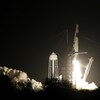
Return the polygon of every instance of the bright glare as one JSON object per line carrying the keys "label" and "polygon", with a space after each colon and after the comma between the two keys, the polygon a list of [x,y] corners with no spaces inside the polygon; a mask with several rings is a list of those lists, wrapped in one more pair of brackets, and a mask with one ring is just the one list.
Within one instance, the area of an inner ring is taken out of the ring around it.
{"label": "bright glare", "polygon": [[77,88],[77,85],[81,84],[80,83],[81,76],[82,74],[81,73],[80,64],[78,60],[74,59],[72,62],[73,67],[72,76],[72,80],[73,86],[74,84]]}
{"label": "bright glare", "polygon": [[90,84],[84,80],[82,78],[81,67],[79,61],[75,59],[73,59],[72,63],[73,67],[72,74],[72,83],[74,88],[79,89],[85,89],[92,90],[97,89],[97,87],[94,82],[90,83]]}

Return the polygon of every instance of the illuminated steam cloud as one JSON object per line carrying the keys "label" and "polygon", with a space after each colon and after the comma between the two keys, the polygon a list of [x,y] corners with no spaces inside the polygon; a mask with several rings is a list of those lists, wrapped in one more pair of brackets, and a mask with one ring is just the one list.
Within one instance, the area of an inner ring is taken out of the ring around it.
{"label": "illuminated steam cloud", "polygon": [[35,81],[37,80],[32,79],[31,82],[33,90],[34,90],[38,91],[43,89],[42,83],[40,82]]}
{"label": "illuminated steam cloud", "polygon": [[1,66],[1,69],[4,75],[6,75],[13,81],[18,83],[19,82],[23,81],[27,82],[28,81],[28,77],[26,73],[19,70],[14,69],[5,67],[2,68]]}
{"label": "illuminated steam cloud", "polygon": [[28,73],[26,73],[22,71],[10,68],[4,67],[0,67],[0,74],[3,73],[3,74],[8,76],[11,80],[12,81],[17,83],[20,82],[29,82],[30,80],[31,85],[33,90],[38,91],[43,89],[42,83],[40,82],[35,81],[37,80],[31,79],[29,78],[27,74]]}

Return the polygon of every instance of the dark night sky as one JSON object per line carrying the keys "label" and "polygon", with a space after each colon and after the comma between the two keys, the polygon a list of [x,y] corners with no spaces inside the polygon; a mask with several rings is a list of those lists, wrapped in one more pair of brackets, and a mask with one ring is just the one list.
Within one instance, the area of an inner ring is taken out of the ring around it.
{"label": "dark night sky", "polygon": [[34,2],[29,2],[22,1],[18,2],[14,0],[11,1],[7,0],[3,0],[5,1],[0,3],[0,25],[1,23],[0,32],[0,65],[15,68],[27,72],[29,76],[30,77],[40,81],[46,78],[47,76],[48,58],[52,51],[53,51],[58,55],[59,61],[59,67],[64,66],[66,66],[67,52],[66,54],[67,49],[66,42],[66,29],[68,29],[69,33],[69,43],[70,47],[72,45],[71,40],[74,33],[75,28],[75,24],[78,23],[80,27],[79,39],[80,41],[80,51],[85,51],[90,52],[86,55],[82,56],[83,62],[83,63],[87,64],[88,62],[88,58],[92,56],[94,57],[94,61],[92,66],[88,77],[88,81],[92,82],[93,81],[98,85],[100,85],[100,80],[99,76],[100,68],[100,38],[100,7],[100,3],[95,1],[96,2],[75,2],[77,1],[71,2],[68,1],[64,2],[55,2],[49,1],[43,2],[45,1],[38,2],[40,1]]}

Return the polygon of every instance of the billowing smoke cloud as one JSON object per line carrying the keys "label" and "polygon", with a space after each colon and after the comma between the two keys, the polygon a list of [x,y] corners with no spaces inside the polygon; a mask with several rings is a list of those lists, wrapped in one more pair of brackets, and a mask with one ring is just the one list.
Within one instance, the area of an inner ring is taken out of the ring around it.
{"label": "billowing smoke cloud", "polygon": [[83,89],[88,90],[94,90],[98,88],[94,82],[88,83],[89,82],[82,80],[84,79],[80,79],[78,84],[77,84],[75,88],[80,89],[78,90],[82,89],[85,90]]}
{"label": "billowing smoke cloud", "polygon": [[28,78],[27,74],[26,73],[19,70],[14,69],[5,67],[0,67],[0,72],[3,73],[3,74],[8,76],[11,80],[15,82],[19,82],[23,81],[27,82]]}
{"label": "billowing smoke cloud", "polygon": [[32,79],[31,82],[33,90],[34,90],[38,91],[43,89],[42,83],[40,82],[35,81],[37,80]]}
{"label": "billowing smoke cloud", "polygon": [[8,76],[11,80],[13,82],[19,83],[20,82],[29,82],[30,80],[31,85],[33,90],[38,91],[43,89],[43,87],[42,83],[37,81],[33,79],[30,79],[27,74],[28,73],[26,73],[22,71],[10,68],[6,67],[0,67],[0,74],[3,74]]}
{"label": "billowing smoke cloud", "polygon": [[84,81],[81,88],[84,89],[93,90],[98,88],[94,82],[90,83],[89,83],[85,81]]}

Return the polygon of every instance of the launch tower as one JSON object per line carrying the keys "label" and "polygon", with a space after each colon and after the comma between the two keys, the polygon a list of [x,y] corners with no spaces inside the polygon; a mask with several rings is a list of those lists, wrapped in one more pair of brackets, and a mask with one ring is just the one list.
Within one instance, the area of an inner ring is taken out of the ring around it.
{"label": "launch tower", "polygon": [[57,55],[53,52],[49,57],[48,71],[48,78],[50,79],[54,78],[58,78],[58,59]]}

